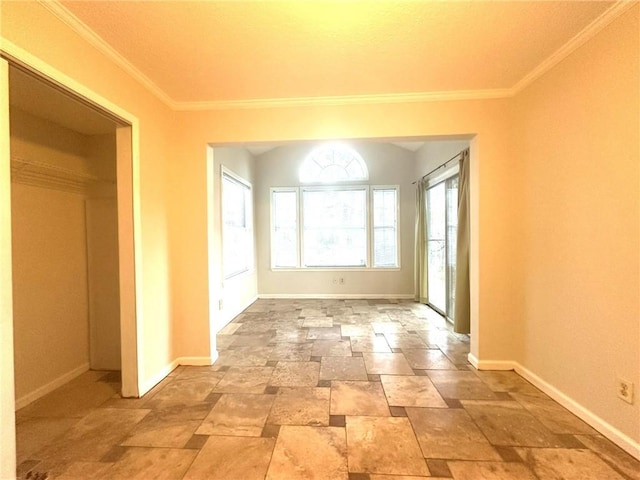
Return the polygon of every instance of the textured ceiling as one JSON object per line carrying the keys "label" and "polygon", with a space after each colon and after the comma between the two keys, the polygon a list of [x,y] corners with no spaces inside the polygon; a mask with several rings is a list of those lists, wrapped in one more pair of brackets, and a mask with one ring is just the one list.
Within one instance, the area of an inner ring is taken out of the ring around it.
{"label": "textured ceiling", "polygon": [[113,1],[61,1],[64,6],[175,102],[209,102],[364,95],[392,95],[431,92],[499,90],[513,87],[612,6],[613,2],[605,1],[356,1]]}

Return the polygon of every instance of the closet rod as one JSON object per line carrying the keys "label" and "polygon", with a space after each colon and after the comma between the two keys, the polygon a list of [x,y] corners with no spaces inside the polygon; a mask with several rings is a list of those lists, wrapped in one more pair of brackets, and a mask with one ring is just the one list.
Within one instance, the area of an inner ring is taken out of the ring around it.
{"label": "closet rod", "polygon": [[[466,150],[466,149],[458,153],[451,158],[421,177],[420,181],[424,179],[441,168],[446,167],[447,164],[456,159],[463,154]],[[415,184],[419,181],[415,181],[411,184]]]}

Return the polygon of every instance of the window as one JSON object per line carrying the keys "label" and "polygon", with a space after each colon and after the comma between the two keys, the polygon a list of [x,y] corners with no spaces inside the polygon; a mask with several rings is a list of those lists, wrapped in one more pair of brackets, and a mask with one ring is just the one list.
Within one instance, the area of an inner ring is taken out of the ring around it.
{"label": "window", "polygon": [[367,263],[367,188],[334,187],[329,189],[303,189],[302,194],[303,228],[303,267],[365,267]]}
{"label": "window", "polygon": [[364,181],[368,179],[368,173],[365,162],[359,154],[354,150],[344,145],[334,144],[329,145],[325,145],[314,150],[311,153],[305,160],[300,171],[300,181],[303,183],[333,183],[349,181]]}
{"label": "window", "polygon": [[223,243],[222,247],[223,253],[223,266],[224,278],[228,278],[253,269],[253,228],[251,184],[223,168],[222,173],[222,201]]}
{"label": "window", "polygon": [[272,233],[271,237],[272,257],[272,266],[277,268],[290,267],[295,268],[298,264],[298,193],[297,189],[272,189]]}
{"label": "window", "polygon": [[398,267],[398,201],[397,197],[398,191],[396,187],[372,187],[373,215],[373,267]]}

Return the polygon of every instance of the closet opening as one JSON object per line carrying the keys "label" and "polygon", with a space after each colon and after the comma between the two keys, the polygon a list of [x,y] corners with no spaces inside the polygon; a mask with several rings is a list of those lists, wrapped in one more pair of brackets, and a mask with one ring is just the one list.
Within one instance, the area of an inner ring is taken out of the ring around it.
{"label": "closet opening", "polygon": [[[122,380],[117,372],[109,376],[114,383],[122,383],[121,395],[137,396],[136,324],[133,273],[132,183],[130,178],[132,153],[131,126],[97,108],[88,100],[20,65],[9,62],[9,108],[11,195],[11,215],[14,365],[16,410],[23,407],[87,371],[122,372]],[[124,336],[133,330],[134,335]]]}

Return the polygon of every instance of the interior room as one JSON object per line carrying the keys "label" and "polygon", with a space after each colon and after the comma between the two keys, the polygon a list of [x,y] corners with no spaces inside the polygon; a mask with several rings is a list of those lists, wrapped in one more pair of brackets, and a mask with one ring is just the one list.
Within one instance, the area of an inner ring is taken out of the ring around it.
{"label": "interior room", "polygon": [[640,457],[640,101],[640,5],[637,1],[557,2],[74,2],[53,0],[0,3],[0,478],[158,478],[311,478],[378,479],[391,478],[638,479]]}

